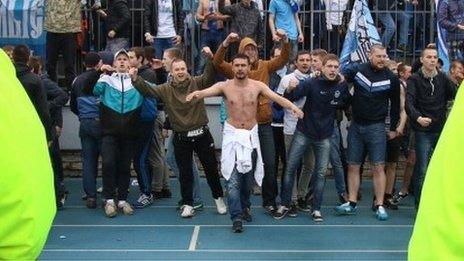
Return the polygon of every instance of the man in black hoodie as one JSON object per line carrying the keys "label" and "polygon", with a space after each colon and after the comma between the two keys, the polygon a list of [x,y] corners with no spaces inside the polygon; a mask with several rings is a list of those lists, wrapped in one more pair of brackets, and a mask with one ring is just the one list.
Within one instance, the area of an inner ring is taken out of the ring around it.
{"label": "man in black hoodie", "polygon": [[16,75],[18,79],[21,83],[26,91],[38,114],[45,129],[47,140],[50,147],[53,137],[53,131],[51,125],[51,121],[50,114],[48,108],[46,91],[42,81],[38,76],[31,72],[31,68],[27,64],[29,60],[30,55],[30,51],[28,47],[24,45],[17,45],[13,50],[13,60],[15,65],[16,71]]}
{"label": "man in black hoodie", "polygon": [[447,102],[454,99],[456,91],[453,82],[443,73],[437,70],[438,58],[437,50],[433,47],[427,47],[422,52],[420,59],[422,65],[421,69],[410,77],[407,84],[406,111],[415,134],[415,138],[416,162],[413,175],[415,203],[417,209],[420,199],[422,186],[424,181],[426,172],[430,159],[446,120],[446,116]]}

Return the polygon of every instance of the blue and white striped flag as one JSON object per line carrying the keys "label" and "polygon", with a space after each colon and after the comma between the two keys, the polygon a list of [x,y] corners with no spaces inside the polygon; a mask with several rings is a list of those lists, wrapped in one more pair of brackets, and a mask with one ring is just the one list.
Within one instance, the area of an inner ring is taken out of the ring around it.
{"label": "blue and white striped flag", "polygon": [[[442,70],[448,73],[450,65],[450,61],[448,52],[449,48],[448,44],[446,41],[446,30],[442,28],[437,19],[437,39],[436,43],[438,51],[439,58],[443,61],[443,66]],[[438,11],[440,7],[440,6],[445,1],[441,0],[435,0],[436,7],[437,13],[436,15],[438,16]]]}
{"label": "blue and white striped flag", "polygon": [[376,27],[374,23],[368,6],[366,0],[356,0],[354,4],[349,25],[348,28],[340,58],[340,63],[342,68],[347,65],[354,62],[364,63],[368,61],[368,56],[371,46],[375,44],[381,44],[379,35]]}

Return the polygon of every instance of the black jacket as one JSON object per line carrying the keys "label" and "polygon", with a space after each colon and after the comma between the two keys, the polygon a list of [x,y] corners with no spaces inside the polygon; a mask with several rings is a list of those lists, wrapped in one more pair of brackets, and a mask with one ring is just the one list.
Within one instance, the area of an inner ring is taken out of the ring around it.
{"label": "black jacket", "polygon": [[399,119],[400,101],[400,82],[397,76],[388,69],[377,70],[369,63],[353,64],[347,66],[343,69],[343,73],[347,81],[353,83],[354,89],[352,100],[352,110],[354,122],[363,125],[384,122],[388,114],[389,102],[391,102],[390,113],[391,123],[390,130],[395,131]]}
{"label": "black jacket", "polygon": [[[158,0],[146,0],[144,4],[145,9],[144,16],[145,16],[144,23],[144,33],[150,33],[154,36],[158,35],[157,34],[158,24]],[[182,10],[182,0],[172,0],[173,7],[173,11],[174,25],[176,31],[176,35],[183,36],[184,26],[183,21],[184,23],[184,14]]]}
{"label": "black jacket", "polygon": [[40,119],[44,127],[46,134],[47,141],[53,140],[53,128],[52,128],[50,115],[47,103],[47,97],[45,88],[41,79],[36,74],[32,73],[30,67],[23,63],[17,62],[15,65],[16,71],[16,75],[19,80],[26,91],[37,112]]}
{"label": "black jacket", "polygon": [[68,99],[68,94],[59,87],[57,83],[53,81],[45,74],[40,76],[40,77],[45,87],[47,96],[48,106],[51,118],[52,127],[56,126],[63,127],[62,107],[67,103]]}
{"label": "black jacket", "polygon": [[[444,73],[440,72],[433,78],[426,78],[421,70],[420,70],[408,79],[407,87],[406,106],[406,111],[414,130],[418,131],[439,133],[443,128],[446,118],[447,101],[454,99],[456,92],[455,86],[449,78]],[[417,122],[418,116],[431,118],[432,122],[428,127],[423,127]]]}
{"label": "black jacket", "polygon": [[113,29],[116,33],[115,38],[130,38],[130,25],[131,17],[127,2],[126,0],[109,0],[108,5],[106,25],[107,23],[107,33]]}

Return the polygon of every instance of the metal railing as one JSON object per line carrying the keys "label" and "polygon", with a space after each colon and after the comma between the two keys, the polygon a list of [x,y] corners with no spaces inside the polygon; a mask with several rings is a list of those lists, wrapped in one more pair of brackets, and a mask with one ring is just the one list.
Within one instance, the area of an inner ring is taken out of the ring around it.
{"label": "metal railing", "polygon": [[[387,11],[378,10],[374,8],[370,10],[375,22],[378,26],[380,36],[385,29],[380,23],[379,14],[389,14],[395,24],[395,32],[388,48],[389,58],[410,63],[417,58],[421,50],[430,42],[434,42],[435,36],[435,14],[433,1],[419,0],[419,5],[412,5],[411,0],[403,0],[407,9],[403,10],[397,5]],[[302,49],[311,50],[315,48],[322,48],[337,54],[341,51],[344,39],[344,33],[351,17],[351,11],[354,0],[350,0],[348,7],[344,12],[343,24],[337,28],[337,32],[328,32],[325,25],[325,12],[339,12],[333,10],[327,11],[321,5],[320,0],[306,0],[300,8],[299,13],[303,29],[305,40],[298,48]],[[86,43],[83,49],[84,51],[91,50],[98,51],[104,49],[106,34],[103,20],[92,9],[85,9],[83,13],[89,19]],[[143,0],[128,0],[131,16],[131,46],[143,46],[147,44],[144,40],[143,20],[144,16]],[[196,49],[199,47],[200,31],[198,25],[188,27],[186,24],[186,29],[190,30],[189,36],[188,43],[183,45],[186,57],[194,69]],[[268,8],[270,0],[264,0],[263,7],[265,45],[261,54],[267,58],[273,45],[268,24]],[[399,49],[401,18],[406,13],[411,21],[407,30],[407,50]],[[196,9],[185,7],[186,13],[195,18]],[[192,6],[196,0],[183,0]],[[380,2],[389,0],[374,0]]]}

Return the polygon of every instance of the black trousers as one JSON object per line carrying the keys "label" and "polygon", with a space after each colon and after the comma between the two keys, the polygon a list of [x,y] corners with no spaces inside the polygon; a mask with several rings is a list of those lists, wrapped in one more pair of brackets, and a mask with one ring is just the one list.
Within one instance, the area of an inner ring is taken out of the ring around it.
{"label": "black trousers", "polygon": [[57,202],[61,200],[63,197],[65,193],[63,170],[62,158],[61,156],[59,142],[58,137],[55,137],[52,142],[51,147],[50,145],[49,152],[51,161],[54,175],[54,179],[55,197]]}
{"label": "black trousers", "polygon": [[116,187],[117,189],[117,200],[126,200],[128,195],[128,191],[130,180],[130,165],[133,157],[134,145],[134,140],[124,136],[106,135],[102,137],[102,145],[101,149],[102,161],[103,194],[105,199],[116,199]]}
{"label": "black trousers", "polygon": [[275,152],[275,170],[276,176],[278,175],[279,161],[279,159],[282,164],[282,170],[281,177],[285,176],[284,175],[285,170],[286,166],[286,151],[284,138],[283,127],[276,127],[272,126],[273,134],[274,138]]}
{"label": "black trousers", "polygon": [[65,81],[66,87],[70,90],[72,82],[76,76],[76,69],[75,69],[77,50],[77,33],[55,33],[47,32],[46,39],[46,64],[47,72],[51,80],[57,82],[57,67],[58,57],[60,53],[63,55],[64,61],[65,77]]}
{"label": "black trousers", "polygon": [[182,204],[193,206],[193,176],[192,169],[193,151],[197,154],[200,161],[203,167],[209,187],[211,189],[213,198],[223,197],[223,192],[218,171],[218,164],[215,153],[214,141],[209,130],[205,130],[205,133],[199,137],[188,138],[178,133],[174,133],[173,141],[174,153],[179,170],[179,175],[181,190]]}
{"label": "black trousers", "polygon": [[262,183],[262,192],[263,206],[276,206],[276,198],[278,194],[277,181],[277,177],[275,170],[276,163],[275,158],[276,151],[275,150],[273,128],[272,130],[271,124],[258,124],[258,132],[260,144],[261,152],[263,160],[264,166],[264,175]]}

